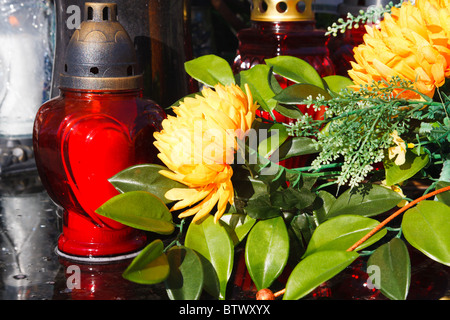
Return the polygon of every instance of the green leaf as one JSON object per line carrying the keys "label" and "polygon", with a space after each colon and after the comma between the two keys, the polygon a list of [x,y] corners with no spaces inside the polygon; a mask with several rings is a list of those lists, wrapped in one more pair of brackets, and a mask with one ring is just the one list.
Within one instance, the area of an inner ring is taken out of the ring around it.
{"label": "green leaf", "polygon": [[290,56],[278,56],[269,59],[265,59],[266,64],[273,67],[273,72],[296,83],[311,84],[319,87],[325,89],[323,84],[322,79],[316,70],[306,61],[296,57]]}
{"label": "green leaf", "polygon": [[352,263],[359,255],[355,252],[338,251],[320,251],[313,254],[300,261],[294,269],[288,279],[286,286],[286,291],[283,297],[284,300],[296,300],[302,298],[312,291],[318,286],[336,275]]}
{"label": "green leaf", "polygon": [[271,194],[270,199],[273,206],[283,208],[281,209],[288,210],[294,208],[301,210],[311,205],[314,201],[316,197],[316,194],[310,190],[306,188],[301,188],[300,190],[293,188],[280,189],[282,190],[275,191]]}
{"label": "green leaf", "polygon": [[[287,105],[289,104],[284,105],[280,104],[276,104],[274,110],[284,116],[289,118],[296,119],[300,119],[304,114],[299,109],[297,104],[293,105]],[[274,100],[273,100],[273,101],[277,102]]]}
{"label": "green leaf", "polygon": [[143,284],[154,284],[162,282],[168,277],[170,269],[166,254],[163,252],[164,246],[161,240],[157,239],[152,242],[143,249],[133,260],[123,273],[122,276],[126,279],[133,282]]}
{"label": "green leaf", "polygon": [[258,221],[249,233],[246,244],[245,251],[245,260],[250,275],[258,290],[268,288],[272,283],[282,272],[286,264],[289,254],[289,237],[287,231],[286,226],[282,217],[278,217],[270,219]]}
{"label": "green leaf", "polygon": [[319,224],[323,222],[327,219],[328,215],[329,212],[334,203],[335,203],[336,199],[333,195],[326,191],[322,190],[321,189],[318,193],[318,197],[320,198],[321,202],[319,207],[313,209],[314,216]]}
{"label": "green leaf", "polygon": [[[376,249],[370,257],[367,263],[367,269],[373,286],[378,289],[387,297],[392,300],[405,300],[409,290],[411,271],[410,260],[408,250],[403,240],[394,237],[392,240]],[[369,270],[374,272],[372,275]]]}
{"label": "green leaf", "polygon": [[[315,230],[309,242],[305,255],[306,256],[318,251],[331,250],[346,250],[348,249],[379,224],[379,222],[373,219],[357,215],[342,215],[328,220],[318,226]],[[357,248],[356,251],[360,250],[378,241],[386,234],[386,230],[382,229]]]}
{"label": "green leaf", "polygon": [[429,160],[429,156],[422,150],[422,154],[418,155],[416,149],[407,149],[405,157],[405,163],[399,166],[394,163],[394,161],[388,159],[384,161],[384,165],[386,172],[386,184],[389,186],[393,185],[398,184],[412,177],[428,164]]}
{"label": "green leaf", "polygon": [[404,214],[401,226],[402,226],[403,235],[410,244],[430,258],[443,264],[450,266],[450,207],[441,202],[427,200],[421,202],[415,207],[410,209]]}
{"label": "green leaf", "polygon": [[220,283],[220,299],[224,299],[228,280],[231,274],[233,263],[234,245],[228,233],[219,221],[218,223],[214,223],[214,217],[210,214],[208,217],[199,223],[191,223],[186,234],[185,246],[191,248],[199,253],[211,263],[215,270]]}
{"label": "green leaf", "polygon": [[262,157],[269,158],[286,140],[289,136],[286,129],[286,126],[280,123],[274,123],[267,132],[269,136],[265,139],[259,142],[258,147],[258,152]]}
{"label": "green leaf", "polygon": [[336,75],[332,75],[330,76],[326,76],[322,78],[323,80],[326,84],[328,88],[328,89],[337,94],[339,94],[341,90],[346,88],[349,86],[354,85],[354,82],[349,78],[344,76]]}
{"label": "green leaf", "polygon": [[281,145],[279,149],[279,154],[280,160],[284,160],[289,158],[298,156],[303,155],[312,154],[320,152],[315,143],[313,139],[305,137],[293,137]]}
{"label": "green leaf", "polygon": [[361,184],[358,188],[348,189],[339,196],[328,212],[328,217],[332,217],[344,214],[362,215],[368,217],[383,213],[395,207],[398,203],[402,201],[402,196],[389,188],[374,184]]}
{"label": "green leaf", "polygon": [[201,260],[204,277],[204,283],[203,287],[205,291],[209,293],[213,298],[218,299],[220,296],[220,285],[218,277],[213,265],[212,265],[210,261],[205,258],[205,257],[194,250],[197,254]]}
{"label": "green leaf", "polygon": [[[233,172],[232,182],[238,198],[240,199],[244,199],[245,201],[262,193],[268,193],[268,187],[263,181],[249,177],[248,174],[248,170],[244,169],[246,177],[239,178],[237,175],[240,171],[238,167],[237,170]],[[243,212],[238,212],[241,213]]]}
{"label": "green leaf", "polygon": [[119,192],[123,193],[133,191],[147,191],[157,196],[166,203],[171,202],[163,196],[169,190],[173,188],[186,188],[186,186],[178,182],[165,177],[158,172],[161,170],[167,170],[167,168],[163,166],[155,164],[140,164],[128,168],[120,172],[108,180]]}
{"label": "green leaf", "polygon": [[[436,197],[439,201],[449,206],[450,206],[450,190],[447,190],[447,191],[437,194]],[[439,181],[436,185],[436,190],[442,188],[449,186],[450,186],[450,182],[443,181]]]}
{"label": "green leaf", "polygon": [[254,219],[268,219],[276,217],[281,215],[280,207],[272,205],[270,198],[270,194],[266,192],[267,193],[262,193],[249,200],[245,209],[248,215]]}
{"label": "green leaf", "polygon": [[170,268],[170,272],[169,275],[165,281],[166,288],[169,298],[173,300],[198,300],[203,290],[204,280],[204,276],[202,264],[200,258],[194,250],[181,246],[177,247],[173,247],[167,251],[167,257]]}
{"label": "green leaf", "polygon": [[295,84],[290,86],[289,86],[273,97],[273,99],[283,104],[295,104],[295,105],[304,103],[304,101],[310,98],[315,99],[320,95],[328,99],[332,99],[329,93],[323,89],[314,85],[306,84]]}
{"label": "green leaf", "polygon": [[276,105],[276,101],[272,99],[275,94],[272,89],[269,83],[269,76],[271,76],[270,69],[267,65],[256,65],[249,70],[241,71],[240,74],[240,85],[242,89],[246,83],[248,85],[250,90],[253,98],[261,106],[263,110],[270,112],[274,109]]}
{"label": "green leaf", "polygon": [[226,85],[235,84],[235,79],[231,68],[228,62],[224,59],[215,55],[205,55],[198,58],[185,62],[185,69],[188,74],[193,78],[198,81],[208,86],[212,87],[219,83]]}
{"label": "green leaf", "polygon": [[232,239],[235,246],[241,242],[245,237],[256,222],[257,221],[246,214],[230,213],[222,215],[221,220],[227,228],[229,234]]}
{"label": "green leaf", "polygon": [[[306,246],[310,240],[313,233],[316,227],[316,225],[313,220],[313,217],[306,213],[302,213],[295,216],[292,220],[290,224],[290,228],[300,242],[301,241]],[[303,250],[302,255],[306,252]]]}
{"label": "green leaf", "polygon": [[166,235],[171,234],[174,230],[172,215],[167,207],[157,196],[145,191],[132,191],[126,193],[120,194],[112,198],[106,202],[96,210],[96,213],[112,219],[131,227]]}

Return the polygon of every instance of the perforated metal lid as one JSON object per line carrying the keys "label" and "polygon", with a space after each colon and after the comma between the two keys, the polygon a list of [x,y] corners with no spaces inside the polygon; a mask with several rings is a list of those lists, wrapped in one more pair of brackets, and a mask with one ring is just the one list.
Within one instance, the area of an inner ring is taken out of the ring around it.
{"label": "perforated metal lid", "polygon": [[268,21],[272,22],[291,21],[312,21],[315,19],[313,10],[312,9],[312,2],[315,0],[252,0],[251,11],[251,21]]}
{"label": "perforated metal lid", "polygon": [[84,20],[74,33],[67,47],[64,68],[61,77],[60,87],[65,88],[96,90],[116,90],[137,89],[142,87],[142,75],[136,75],[137,60],[135,50],[132,41],[124,28],[117,20],[117,5],[113,3],[99,3],[87,2],[85,5]]}

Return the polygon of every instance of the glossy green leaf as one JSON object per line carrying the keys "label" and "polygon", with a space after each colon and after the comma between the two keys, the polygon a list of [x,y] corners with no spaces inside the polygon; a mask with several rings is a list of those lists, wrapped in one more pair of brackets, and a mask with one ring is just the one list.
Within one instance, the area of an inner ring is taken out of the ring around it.
{"label": "glossy green leaf", "polygon": [[324,190],[320,190],[318,193],[318,197],[321,201],[318,207],[313,209],[313,212],[316,219],[318,223],[319,224],[323,222],[328,218],[328,214],[336,199],[332,194]]}
{"label": "glossy green leaf", "polygon": [[276,105],[276,101],[272,99],[275,94],[272,89],[269,82],[269,77],[271,76],[270,69],[267,65],[256,65],[249,70],[241,71],[240,74],[240,85],[243,89],[245,84],[248,84],[250,90],[253,98],[261,106],[263,110],[270,112],[274,109]]}
{"label": "glossy green leaf", "polygon": [[279,154],[280,160],[282,160],[297,156],[318,153],[320,151],[315,143],[313,139],[305,137],[294,137],[289,139],[279,147]]}
{"label": "glossy green leaf", "polygon": [[166,203],[171,202],[163,196],[169,190],[173,188],[186,188],[186,186],[174,180],[167,178],[159,173],[160,170],[168,170],[166,167],[155,164],[140,164],[128,168],[120,172],[108,180],[119,192],[123,193],[133,191],[147,191],[157,196]]}
{"label": "glossy green leaf", "polygon": [[336,75],[332,75],[330,76],[326,76],[322,78],[323,80],[326,84],[329,90],[333,92],[338,94],[343,89],[347,88],[347,87],[356,84],[349,78],[344,76]]}
{"label": "glossy green leaf", "polygon": [[234,245],[239,244],[245,237],[257,221],[246,214],[229,213],[225,214],[221,217],[221,220],[227,228],[228,231],[233,241]]}
{"label": "glossy green leaf", "polygon": [[[290,118],[295,119],[299,119],[303,117],[304,116],[303,112],[300,111],[297,104],[292,105],[286,104],[276,104],[274,110],[284,116]],[[273,100],[273,101],[277,102],[274,100]]]}
{"label": "glossy green leaf", "polygon": [[393,160],[386,160],[384,163],[386,174],[386,184],[389,186],[393,185],[398,184],[412,177],[428,164],[429,160],[429,156],[423,151],[423,153],[419,155],[415,149],[407,149],[405,157],[405,163],[399,166],[395,164]]}
{"label": "glossy green leaf", "polygon": [[106,202],[96,210],[96,213],[112,219],[134,228],[161,234],[171,234],[174,230],[172,215],[167,207],[157,196],[145,191],[132,191],[126,193],[120,194],[112,198]]}
{"label": "glossy green leaf", "polygon": [[367,268],[370,280],[373,287],[380,290],[387,298],[394,300],[405,300],[409,291],[411,272],[410,260],[408,250],[403,240],[394,237],[392,240],[376,249],[370,257],[367,263]]}
{"label": "glossy green leaf", "polygon": [[283,104],[295,104],[295,105],[303,103],[307,99],[311,97],[315,99],[320,95],[327,99],[331,99],[330,94],[325,90],[319,87],[313,85],[307,84],[295,84],[290,86],[289,86],[273,97],[273,99]]}
{"label": "glossy green leaf", "polygon": [[258,147],[258,152],[262,157],[269,158],[286,140],[289,136],[287,132],[286,128],[283,124],[277,123],[270,127],[267,133],[267,138],[259,142]]}
{"label": "glossy green leaf", "polygon": [[309,84],[317,86],[324,89],[322,79],[316,70],[306,61],[296,57],[290,56],[281,55],[269,59],[265,59],[266,64],[273,67],[273,72],[294,82],[298,83]]}
{"label": "glossy green leaf", "polygon": [[168,277],[170,269],[166,254],[163,252],[164,246],[161,240],[157,239],[152,242],[143,249],[133,260],[123,273],[122,277],[130,281],[142,284],[154,284],[162,282]]}
{"label": "glossy green leaf", "polygon": [[328,213],[328,217],[332,217],[344,214],[360,215],[368,217],[383,213],[395,207],[402,199],[401,195],[389,188],[374,184],[362,184],[357,189],[355,188],[347,190],[340,195],[330,209]]}
{"label": "glossy green leaf", "polygon": [[450,267],[450,207],[441,202],[435,201],[427,200],[420,202],[416,207],[409,209],[404,215],[401,223],[403,234],[408,242],[414,247],[432,259]]}
{"label": "glossy green leaf", "polygon": [[305,296],[321,284],[333,277],[350,265],[359,255],[353,251],[349,252],[343,251],[318,251],[299,262],[292,272],[288,279],[286,286],[286,291],[283,297],[284,300],[297,300]]}
{"label": "glossy green leaf", "polygon": [[[440,202],[442,202],[447,205],[450,206],[450,190],[447,190],[447,191],[437,194],[436,197]],[[450,186],[450,182],[443,181],[439,181],[436,185],[436,190],[442,188]]]}
{"label": "glossy green leaf", "polygon": [[185,69],[188,74],[193,78],[198,81],[202,83],[212,87],[219,83],[226,85],[235,84],[235,80],[234,75],[230,66],[228,62],[224,59],[215,55],[205,55],[186,62],[185,63]]}
{"label": "glossy green leaf", "polygon": [[289,238],[285,223],[282,217],[279,217],[270,219],[258,221],[249,233],[246,244],[245,251],[245,259],[248,271],[258,290],[268,288],[272,283],[282,272],[286,264],[289,254]]}
{"label": "glossy green leaf", "polygon": [[198,300],[203,290],[204,280],[204,276],[202,264],[200,258],[195,251],[189,248],[179,246],[177,247],[173,247],[167,251],[167,257],[170,268],[170,272],[169,275],[165,281],[166,288],[169,298],[173,300]]}
{"label": "glossy green leaf", "polygon": [[220,285],[218,277],[213,265],[212,265],[210,261],[205,258],[205,257],[194,250],[197,254],[201,260],[203,273],[204,283],[203,287],[206,292],[210,294],[212,298],[219,299],[220,297]]}
{"label": "glossy green leaf", "polygon": [[[319,225],[315,230],[310,240],[306,251],[305,256],[309,255],[317,251],[332,250],[347,250],[380,223],[376,220],[358,215],[342,215],[328,220]],[[360,250],[378,241],[386,234],[386,230],[382,229],[357,248],[356,251]]]}
{"label": "glossy green leaf", "polygon": [[234,245],[226,229],[221,225],[220,220],[218,223],[214,223],[214,217],[210,215],[199,223],[192,223],[190,224],[186,235],[185,246],[198,252],[210,262],[214,268],[218,277],[220,286],[220,298],[224,300],[228,280],[231,274],[233,263]]}

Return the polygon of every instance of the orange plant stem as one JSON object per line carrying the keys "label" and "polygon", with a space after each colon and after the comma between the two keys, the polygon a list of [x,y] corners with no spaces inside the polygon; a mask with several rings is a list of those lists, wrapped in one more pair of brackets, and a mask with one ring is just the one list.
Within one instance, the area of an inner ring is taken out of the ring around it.
{"label": "orange plant stem", "polygon": [[[362,238],[349,248],[345,251],[352,251],[354,250],[380,230],[382,228],[396,217],[419,202],[431,197],[440,193],[445,192],[450,190],[450,186],[445,187],[429,193],[418,198],[409,203],[395,212],[383,221]],[[283,289],[274,293],[274,297],[279,297],[285,293],[286,289]]]}
{"label": "orange plant stem", "polygon": [[286,290],[285,288],[279,291],[274,293],[274,297],[278,297],[284,294]]}
{"label": "orange plant stem", "polygon": [[395,212],[383,221],[378,225],[362,238],[349,248],[348,247],[347,251],[352,251],[354,250],[371,237],[380,230],[388,223],[394,219],[396,217],[419,202],[431,197],[437,194],[450,190],[450,186],[449,186],[442,188],[429,193],[418,198],[409,203]]}

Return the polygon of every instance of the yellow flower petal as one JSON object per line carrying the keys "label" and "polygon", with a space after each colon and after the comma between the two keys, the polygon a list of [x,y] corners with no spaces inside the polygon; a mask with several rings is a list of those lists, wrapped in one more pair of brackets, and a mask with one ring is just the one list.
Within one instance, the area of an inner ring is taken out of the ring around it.
{"label": "yellow flower petal", "polygon": [[181,200],[174,204],[170,211],[179,210],[195,204],[206,197],[211,191],[211,189],[204,189],[184,188],[186,189],[180,188],[174,188],[166,192],[165,197],[170,200]]}
{"label": "yellow flower petal", "polygon": [[391,133],[391,137],[393,138],[393,142],[396,146],[388,148],[388,156],[391,160],[395,158],[394,163],[399,166],[404,164],[406,160],[406,150],[407,146],[403,139],[400,138],[396,130],[393,130],[395,131]]}

